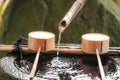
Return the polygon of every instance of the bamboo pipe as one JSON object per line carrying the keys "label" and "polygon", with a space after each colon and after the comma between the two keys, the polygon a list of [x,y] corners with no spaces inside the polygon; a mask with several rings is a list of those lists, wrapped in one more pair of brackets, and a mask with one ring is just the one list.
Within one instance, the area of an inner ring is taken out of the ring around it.
{"label": "bamboo pipe", "polygon": [[0,15],[3,15],[5,10],[8,5],[10,1],[11,0],[7,0],[4,2],[5,1],[1,1],[0,8],[2,8],[1,14]]}
{"label": "bamboo pipe", "polygon": [[[71,48],[70,50],[70,46],[62,46],[64,47],[60,46],[60,53],[65,53],[70,54],[68,53],[75,54],[82,54],[84,53],[80,50],[82,49],[78,49],[72,48],[74,49]],[[10,53],[13,52],[14,48],[15,49],[14,45],[0,45],[0,52],[6,52]],[[29,49],[27,45],[22,45],[20,46],[23,52],[28,53],[36,53],[36,51],[32,50]],[[57,48],[52,49],[54,50],[46,51],[40,51],[43,53],[53,53],[57,52]]]}
{"label": "bamboo pipe", "polygon": [[59,24],[59,31],[62,32],[64,31],[71,22],[75,17],[84,5],[87,1],[88,0],[76,0],[70,9],[65,16],[61,21]]}
{"label": "bamboo pipe", "polygon": [[[2,7],[4,0],[0,0],[0,9],[2,13]],[[2,14],[0,12],[0,26],[2,23]]]}
{"label": "bamboo pipe", "polygon": [[[59,49],[60,53],[67,54],[87,54],[89,53],[85,53],[80,49],[82,48],[73,48],[70,46],[60,46],[60,51]],[[14,45],[0,45],[0,52],[3,52],[12,53],[15,49]],[[120,54],[120,47],[109,47],[109,50],[107,51],[112,52],[114,53],[105,53],[108,54],[115,55],[116,54]],[[27,45],[20,45],[20,47],[25,54],[34,53],[36,53],[36,51],[30,50]],[[46,51],[41,51],[41,53],[56,53],[57,52],[57,48],[52,49],[54,50]]]}
{"label": "bamboo pipe", "polygon": [[120,7],[120,0],[114,0],[119,7]]}
{"label": "bamboo pipe", "polygon": [[[14,51],[15,49],[14,45],[0,45],[0,52],[6,52],[10,53]],[[23,50],[22,51],[27,53],[28,52],[34,52],[36,51],[32,51],[28,49],[27,45],[22,45],[19,47]]]}
{"label": "bamboo pipe", "polygon": [[0,10],[1,8],[0,15],[0,27],[2,23],[2,17],[5,11],[5,10],[7,7],[10,1],[11,0],[7,0],[3,1],[5,0],[0,0]]}
{"label": "bamboo pipe", "polygon": [[0,0],[0,9],[2,5],[4,1],[5,0]]}

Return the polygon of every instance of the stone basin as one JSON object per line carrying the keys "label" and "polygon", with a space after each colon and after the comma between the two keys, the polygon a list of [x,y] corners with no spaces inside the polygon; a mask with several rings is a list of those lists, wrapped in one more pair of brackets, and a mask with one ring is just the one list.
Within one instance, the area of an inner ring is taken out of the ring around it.
{"label": "stone basin", "polygon": [[[90,55],[84,54],[86,55],[80,54],[62,54],[60,53],[58,57],[56,53],[54,54],[42,54],[41,52],[39,59],[39,61],[37,67],[36,73],[34,77],[34,80],[100,80],[100,74],[98,64],[97,62],[96,55]],[[21,60],[19,60],[19,54],[17,53],[8,53],[7,55],[0,59],[0,66],[1,68],[4,72],[6,74],[10,77],[10,80],[29,80],[29,77],[32,67],[36,54],[28,53],[30,54],[23,54]],[[120,78],[120,59],[119,55],[101,55],[101,59],[103,64],[105,73],[108,80],[119,80]],[[74,47],[72,46],[71,46],[72,48]],[[77,45],[76,47],[78,47]]]}

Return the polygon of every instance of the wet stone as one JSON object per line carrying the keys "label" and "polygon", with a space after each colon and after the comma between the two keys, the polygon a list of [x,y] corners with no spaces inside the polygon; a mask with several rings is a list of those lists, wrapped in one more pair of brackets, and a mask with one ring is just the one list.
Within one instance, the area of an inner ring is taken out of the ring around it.
{"label": "wet stone", "polygon": [[[34,79],[35,80],[45,80],[77,80],[100,80],[100,75],[99,68],[97,62],[96,56],[94,55],[71,55],[65,54],[67,55],[61,55],[58,57],[57,58],[56,54],[41,54],[39,60],[37,67],[36,73]],[[27,80],[29,79],[29,75],[31,71],[35,56],[35,54],[25,54],[24,53],[22,61],[21,59],[20,62],[16,61],[16,59],[18,55],[14,53],[10,53],[12,54],[7,54],[5,57],[1,58],[0,62],[0,66],[2,70],[4,70],[5,73],[13,78],[25,80],[27,79]],[[116,79],[116,80],[120,79],[119,74],[120,76],[120,58],[117,56],[101,56],[101,57],[103,64],[106,75],[106,78],[111,79]]]}

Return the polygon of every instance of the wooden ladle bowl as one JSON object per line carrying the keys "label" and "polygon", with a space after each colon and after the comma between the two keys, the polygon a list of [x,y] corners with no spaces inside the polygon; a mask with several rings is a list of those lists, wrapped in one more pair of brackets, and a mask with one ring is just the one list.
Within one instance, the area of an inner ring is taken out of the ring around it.
{"label": "wooden ladle bowl", "polygon": [[109,36],[105,35],[106,34],[96,33],[87,33],[89,34],[84,34],[82,37],[82,51],[86,53],[95,54],[96,52],[96,50],[97,48],[100,53],[104,53],[108,52],[109,46]]}
{"label": "wooden ladle bowl", "polygon": [[55,35],[53,33],[45,31],[32,31],[34,32],[30,32],[28,35],[28,47],[29,49],[34,51],[38,51],[38,48],[41,47],[41,51],[49,51],[54,49],[55,47]]}

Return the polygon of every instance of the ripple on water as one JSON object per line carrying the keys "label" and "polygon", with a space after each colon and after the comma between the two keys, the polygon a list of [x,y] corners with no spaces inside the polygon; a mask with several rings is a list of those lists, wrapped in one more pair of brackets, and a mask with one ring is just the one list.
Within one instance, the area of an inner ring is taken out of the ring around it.
{"label": "ripple on water", "polygon": [[[96,59],[92,59],[95,58],[91,56],[73,55],[62,55],[58,57],[57,57],[54,55],[40,55],[39,63],[37,67],[37,71],[34,80],[43,80],[52,79],[63,80],[100,80],[99,75],[99,70],[95,63],[97,62]],[[16,54],[8,54],[0,60],[0,66],[5,72],[6,73],[11,76],[20,79],[29,79],[29,75],[32,68],[32,63],[33,65],[35,55],[24,55],[23,59],[18,63],[16,60],[15,62],[15,60],[17,56]],[[107,76],[106,78],[110,80],[115,80],[113,79],[119,80],[120,78],[120,58],[118,57],[111,57],[112,59],[113,60],[109,59],[109,60],[105,65],[104,69],[106,70]],[[89,65],[92,64],[94,65]]]}

